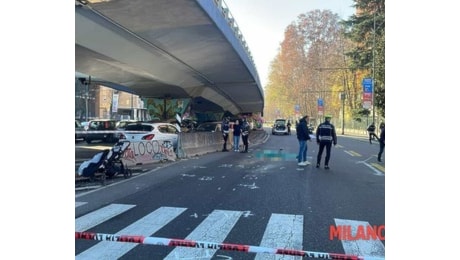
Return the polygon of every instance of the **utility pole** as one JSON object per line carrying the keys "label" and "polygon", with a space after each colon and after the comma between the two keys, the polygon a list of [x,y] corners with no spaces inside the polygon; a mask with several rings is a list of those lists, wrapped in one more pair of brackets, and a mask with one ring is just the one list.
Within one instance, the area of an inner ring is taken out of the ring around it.
{"label": "utility pole", "polygon": [[343,90],[340,95],[342,103],[342,135],[344,135],[345,119],[345,96],[346,98],[345,89],[346,89],[345,84],[345,76],[343,79]]}
{"label": "utility pole", "polygon": [[372,79],[373,77],[372,84],[372,113],[373,113],[372,117],[374,124],[375,122],[375,38],[376,28],[376,24],[375,17],[376,9],[374,6],[373,19],[373,38],[372,57],[372,68],[373,74]]}
{"label": "utility pole", "polygon": [[86,89],[85,98],[85,113],[86,119],[84,120],[89,121],[88,105],[89,93],[89,87],[91,83],[91,76],[88,77],[88,82],[85,82]]}
{"label": "utility pole", "polygon": [[132,118],[130,119],[134,119],[134,115],[133,100],[133,95],[131,92],[131,110]]}

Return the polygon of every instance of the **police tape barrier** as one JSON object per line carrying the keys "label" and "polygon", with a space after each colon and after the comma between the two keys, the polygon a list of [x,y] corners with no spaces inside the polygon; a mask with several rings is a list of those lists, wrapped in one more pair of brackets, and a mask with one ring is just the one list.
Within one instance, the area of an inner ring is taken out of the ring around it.
{"label": "police tape barrier", "polygon": [[253,253],[262,253],[283,255],[298,256],[310,258],[329,259],[354,260],[382,260],[382,257],[362,256],[347,255],[345,254],[330,253],[307,251],[292,249],[279,249],[264,247],[238,244],[220,243],[200,241],[154,237],[148,237],[132,235],[120,235],[99,233],[87,232],[75,232],[75,239],[122,242],[145,244],[176,247],[187,247],[231,251],[235,251]]}

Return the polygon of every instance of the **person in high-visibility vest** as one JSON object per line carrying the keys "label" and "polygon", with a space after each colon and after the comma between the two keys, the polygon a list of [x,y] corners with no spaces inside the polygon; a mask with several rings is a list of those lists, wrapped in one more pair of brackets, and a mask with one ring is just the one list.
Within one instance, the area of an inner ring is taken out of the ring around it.
{"label": "person in high-visibility vest", "polygon": [[241,135],[242,137],[244,148],[245,149],[241,152],[243,153],[247,153],[248,151],[248,140],[249,136],[250,126],[246,118],[244,117],[243,119],[241,131],[242,131]]}

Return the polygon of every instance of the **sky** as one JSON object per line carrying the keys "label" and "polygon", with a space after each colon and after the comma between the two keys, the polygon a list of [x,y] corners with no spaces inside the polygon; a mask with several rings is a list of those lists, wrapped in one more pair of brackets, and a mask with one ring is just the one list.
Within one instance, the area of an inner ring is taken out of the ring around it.
{"label": "sky", "polygon": [[224,0],[236,22],[246,41],[252,54],[259,76],[263,89],[268,82],[268,76],[270,63],[275,57],[278,51],[280,44],[283,40],[286,27],[297,19],[298,15],[312,11],[316,9],[324,10],[328,9],[337,14],[343,19],[347,19],[354,13],[353,0]]}

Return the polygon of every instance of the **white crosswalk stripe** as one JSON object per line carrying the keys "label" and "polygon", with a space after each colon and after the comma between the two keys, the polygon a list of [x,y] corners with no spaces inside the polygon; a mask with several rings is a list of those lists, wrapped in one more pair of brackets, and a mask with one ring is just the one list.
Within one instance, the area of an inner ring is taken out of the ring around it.
{"label": "white crosswalk stripe", "polygon": [[[299,215],[276,214],[272,214],[262,239],[260,246],[272,248],[295,249],[302,250],[303,232],[303,216]],[[275,259],[281,259],[285,260],[294,259],[301,259],[301,257],[298,257],[282,255],[273,256],[273,255],[259,253],[256,255],[255,260]]]}
{"label": "white crosswalk stripe", "polygon": [[104,222],[109,219],[122,213],[130,209],[136,205],[112,204],[107,206],[96,211],[90,213],[75,220],[75,231],[85,231],[95,226]]}
{"label": "white crosswalk stripe", "polygon": [[[119,231],[117,234],[133,234],[145,236],[150,236],[167,224],[187,209],[184,208],[162,207],[147,215],[124,229]],[[128,243],[116,243],[107,241],[103,241],[76,256],[76,259],[118,259],[136,246],[138,244]]]}
{"label": "white crosswalk stripe", "polygon": [[[231,230],[243,212],[238,211],[214,210],[195,230],[185,238],[191,240],[209,241],[218,243],[223,242],[225,238]],[[193,248],[177,247],[164,259],[211,259],[214,254],[217,250],[209,249],[197,249]]]}
{"label": "white crosswalk stripe", "polygon": [[[303,215],[278,214],[272,213],[267,224],[260,242],[260,247],[273,248],[305,250],[303,243],[305,231]],[[217,243],[222,243],[243,215],[244,211],[216,210],[210,214],[184,239],[198,241],[207,241]],[[133,235],[149,237],[168,224],[187,210],[186,208],[174,207],[161,207],[116,233],[120,235]],[[134,208],[136,205],[116,204],[111,204],[98,210],[89,213],[75,220],[76,231],[86,231],[115,217]],[[102,241],[77,255],[75,259],[118,259],[138,245],[134,243],[129,243]],[[384,257],[386,249],[380,240],[341,240],[345,254],[365,256]],[[218,249],[191,248],[185,247],[176,247],[163,259],[212,259]],[[369,226],[369,222],[334,218],[336,226],[351,226],[352,233],[356,234],[357,227]],[[301,259],[301,257],[260,253],[254,256],[256,260],[273,259],[282,259],[286,260]]]}
{"label": "white crosswalk stripe", "polygon": [[[366,240],[358,239],[356,240],[342,240],[342,245],[346,254],[358,255],[363,256],[372,256],[377,257],[384,256],[385,248],[383,244],[380,240],[371,240],[373,239]],[[352,220],[340,219],[335,219],[336,226],[351,226],[352,234],[356,234],[358,227],[365,227],[370,226],[369,222]]]}

